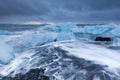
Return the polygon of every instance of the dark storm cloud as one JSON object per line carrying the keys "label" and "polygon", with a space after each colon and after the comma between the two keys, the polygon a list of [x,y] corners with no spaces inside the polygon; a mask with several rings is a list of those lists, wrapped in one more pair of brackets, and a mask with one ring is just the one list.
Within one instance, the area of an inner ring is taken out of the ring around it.
{"label": "dark storm cloud", "polygon": [[120,0],[0,0],[0,22],[12,22],[21,21],[21,22],[28,21],[35,21],[52,22],[92,22],[120,22]]}
{"label": "dark storm cloud", "polygon": [[44,6],[46,5],[44,3],[39,1],[40,0],[33,0],[35,1],[31,0],[23,0],[25,1],[21,0],[1,0],[0,3],[0,9],[1,11],[0,12],[1,16],[16,15],[33,15],[40,14],[38,15],[45,14],[47,10],[48,11],[49,11],[48,8],[48,6]]}

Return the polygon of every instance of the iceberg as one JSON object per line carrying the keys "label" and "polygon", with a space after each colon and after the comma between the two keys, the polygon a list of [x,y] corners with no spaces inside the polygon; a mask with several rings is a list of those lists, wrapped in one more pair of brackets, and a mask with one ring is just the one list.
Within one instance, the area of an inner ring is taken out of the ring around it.
{"label": "iceberg", "polygon": [[75,40],[75,37],[73,33],[69,32],[60,32],[57,36],[57,41],[61,41],[70,40]]}
{"label": "iceberg", "polygon": [[29,33],[19,38],[18,44],[16,45],[27,47],[25,48],[34,47],[38,45],[41,45],[52,42],[57,41],[73,40],[75,40],[75,37],[73,33],[69,32],[61,32],[57,33],[53,32],[46,32],[48,33],[44,32],[35,32],[37,33],[32,32],[34,33]]}
{"label": "iceberg", "polygon": [[0,30],[0,35],[7,35],[12,34],[10,32],[2,30]]}
{"label": "iceberg", "polygon": [[67,23],[65,24],[58,24],[50,25],[46,25],[44,29],[49,31],[60,32],[69,32],[73,30],[71,29],[77,28],[77,25],[72,23]]}
{"label": "iceberg", "polygon": [[109,33],[111,33],[116,36],[119,36],[120,35],[119,31],[120,33],[120,28],[117,27],[112,25],[101,25],[87,26],[82,27],[80,26],[75,25],[77,24],[71,23],[68,23],[64,24],[56,24],[48,25],[44,26],[44,30],[45,30],[58,33],[63,32],[67,32],[80,33],[91,34],[95,35],[93,34],[98,35]]}
{"label": "iceberg", "polygon": [[33,47],[37,45],[41,45],[49,42],[52,42],[56,39],[57,35],[56,33],[50,32],[45,33],[43,32],[33,32],[29,33],[25,35],[24,35],[18,39],[21,41],[18,41],[18,45],[21,45],[27,47],[25,48],[32,47]]}
{"label": "iceberg", "polygon": [[120,27],[118,27],[114,29],[110,32],[115,36],[118,37],[120,37]]}
{"label": "iceberg", "polygon": [[86,33],[84,28],[82,27],[76,27],[78,28],[73,28],[72,31],[74,33]]}
{"label": "iceberg", "polygon": [[56,25],[50,24],[52,25],[48,25],[44,26],[44,30],[46,30],[54,32],[59,32],[57,29]]}
{"label": "iceberg", "polygon": [[58,27],[59,31],[64,32],[69,32],[73,30],[71,29],[77,28],[77,25],[73,23],[68,23],[64,24],[57,24],[56,26]]}
{"label": "iceberg", "polygon": [[0,41],[0,50],[1,48],[0,53],[0,63],[6,64],[7,63],[12,59],[13,59],[14,55],[13,52],[13,48],[9,45],[5,43],[1,38]]}
{"label": "iceberg", "polygon": [[[67,23],[65,24],[59,24],[47,25],[44,27],[44,31],[45,30],[57,33],[58,34],[57,39],[59,41],[66,40],[70,40],[74,38],[75,39],[76,38],[77,39],[82,38],[93,39],[97,36],[101,36],[112,37],[117,36],[115,35],[114,34],[114,33],[117,34],[115,33],[116,31],[111,31],[113,30],[117,27],[116,26],[108,25],[100,25],[86,26],[82,27],[84,26],[77,26],[76,24],[72,23]],[[117,29],[117,33],[120,31],[118,30]],[[117,35],[118,37],[120,34],[118,34]],[[111,34],[112,32],[113,34]]]}
{"label": "iceberg", "polygon": [[84,32],[92,34],[103,34],[109,32],[113,29],[114,29],[114,27],[109,25],[97,25],[95,26],[85,26],[84,28]]}

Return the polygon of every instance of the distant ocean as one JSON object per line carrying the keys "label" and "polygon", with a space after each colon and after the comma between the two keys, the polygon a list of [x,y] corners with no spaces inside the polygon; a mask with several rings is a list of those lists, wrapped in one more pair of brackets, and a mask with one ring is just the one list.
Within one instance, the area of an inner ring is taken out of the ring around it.
{"label": "distant ocean", "polygon": [[[19,31],[26,30],[33,29],[43,26],[48,25],[46,24],[0,24],[0,30],[4,30],[13,31]],[[104,25],[102,24],[77,24],[77,26],[84,26],[82,27],[87,26],[91,26],[100,25]]]}

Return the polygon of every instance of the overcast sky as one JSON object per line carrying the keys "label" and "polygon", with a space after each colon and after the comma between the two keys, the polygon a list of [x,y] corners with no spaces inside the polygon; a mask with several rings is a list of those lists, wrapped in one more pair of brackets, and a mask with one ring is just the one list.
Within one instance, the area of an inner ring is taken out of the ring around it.
{"label": "overcast sky", "polygon": [[111,23],[111,22],[115,23],[119,23],[120,21],[120,0],[0,0],[0,23],[18,23],[35,22],[52,22],[56,23],[63,22],[68,22],[85,23]]}

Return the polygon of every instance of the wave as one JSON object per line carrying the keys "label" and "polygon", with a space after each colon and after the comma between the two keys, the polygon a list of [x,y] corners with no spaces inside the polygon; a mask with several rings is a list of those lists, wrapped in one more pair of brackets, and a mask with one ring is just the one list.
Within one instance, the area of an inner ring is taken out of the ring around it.
{"label": "wave", "polygon": [[[61,80],[74,80],[76,79],[81,80],[85,79],[86,80],[90,79],[93,80],[119,80],[120,78],[119,70],[120,65],[119,52],[119,30],[120,30],[118,26],[104,25],[84,26],[77,26],[76,24],[70,23],[66,23],[68,24],[60,24],[48,25],[31,30],[26,31],[14,32],[12,33],[13,35],[6,36],[6,35],[0,37],[1,38],[0,43],[0,47],[4,47],[4,49],[0,51],[2,52],[3,50],[6,55],[3,55],[4,59],[1,58],[0,61],[2,61],[0,69],[0,74],[3,76],[14,76],[19,73],[23,73],[24,74],[33,68],[39,68],[43,67],[46,68],[45,74],[49,76],[54,76],[56,79]],[[110,39],[109,41],[105,40],[96,40],[97,37],[104,39],[108,38]],[[7,62],[9,64],[4,64]]]}

